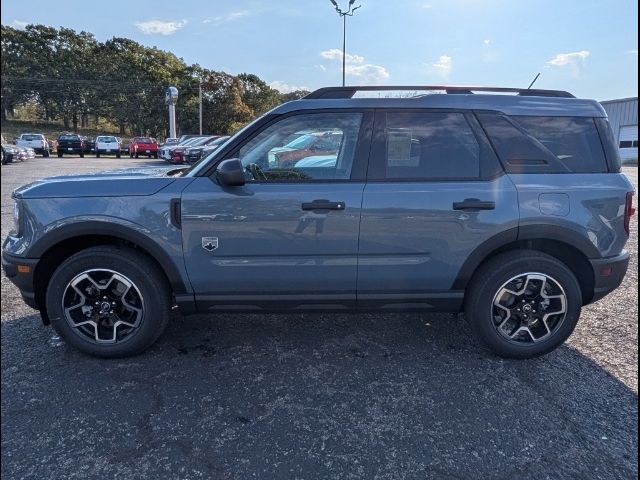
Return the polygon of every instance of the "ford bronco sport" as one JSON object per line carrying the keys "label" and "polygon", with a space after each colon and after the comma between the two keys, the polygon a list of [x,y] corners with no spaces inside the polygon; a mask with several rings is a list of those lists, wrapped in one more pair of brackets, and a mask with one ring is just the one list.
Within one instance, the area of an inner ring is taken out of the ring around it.
{"label": "ford bronco sport", "polygon": [[[619,154],[603,108],[595,101],[578,99],[563,91],[453,87],[336,87],[317,90],[301,100],[285,103],[250,124],[193,167],[135,169],[45,179],[15,190],[15,228],[4,241],[2,263],[7,276],[20,288],[23,298],[70,344],[89,354],[111,358],[140,353],[157,339],[167,324],[171,307],[177,305],[183,312],[399,310],[465,312],[478,337],[500,356],[526,358],[546,353],[563,343],[575,328],[582,306],[598,300],[621,284],[630,256],[623,248],[629,236],[633,187],[620,168]],[[303,148],[284,166],[269,157],[294,147],[290,142],[299,133],[324,135],[331,131],[337,146],[317,152]],[[400,90],[446,92],[399,98],[360,98],[368,90]]]}

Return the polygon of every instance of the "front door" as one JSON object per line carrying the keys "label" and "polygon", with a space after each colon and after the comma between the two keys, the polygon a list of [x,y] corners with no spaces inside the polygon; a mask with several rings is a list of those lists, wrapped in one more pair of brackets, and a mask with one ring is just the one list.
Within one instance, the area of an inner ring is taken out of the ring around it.
{"label": "front door", "polygon": [[[337,309],[354,307],[356,298],[357,252],[364,175],[369,147],[372,113],[344,111],[299,114],[280,117],[233,149],[227,158],[239,158],[245,168],[247,183],[241,187],[220,186],[214,177],[198,177],[182,192],[182,227],[186,266],[200,311],[243,309],[267,310],[307,308]],[[320,145],[322,150],[315,150],[313,145]]]}

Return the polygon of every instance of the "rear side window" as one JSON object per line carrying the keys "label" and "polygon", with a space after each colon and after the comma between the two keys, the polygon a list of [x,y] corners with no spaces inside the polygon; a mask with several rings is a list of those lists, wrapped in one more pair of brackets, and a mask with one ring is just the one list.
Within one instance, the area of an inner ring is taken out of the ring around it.
{"label": "rear side window", "polygon": [[478,116],[508,172],[537,173],[599,173],[608,171],[607,164],[599,134],[594,119],[586,117],[506,116],[490,113],[480,113]]}
{"label": "rear side window", "polygon": [[383,114],[387,117],[384,132],[384,179],[420,180],[458,178],[476,178],[480,176],[480,146],[464,114],[452,112],[390,112]]}

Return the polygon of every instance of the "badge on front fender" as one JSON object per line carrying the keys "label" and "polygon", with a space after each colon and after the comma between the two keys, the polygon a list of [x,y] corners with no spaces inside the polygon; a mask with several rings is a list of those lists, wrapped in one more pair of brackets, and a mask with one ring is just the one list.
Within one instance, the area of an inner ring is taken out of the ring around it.
{"label": "badge on front fender", "polygon": [[202,237],[202,248],[210,252],[216,250],[218,247],[218,237]]}

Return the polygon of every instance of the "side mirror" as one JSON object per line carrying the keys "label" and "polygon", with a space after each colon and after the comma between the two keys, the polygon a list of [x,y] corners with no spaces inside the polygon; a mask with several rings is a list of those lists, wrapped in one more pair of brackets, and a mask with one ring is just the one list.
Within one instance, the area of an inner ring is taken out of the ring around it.
{"label": "side mirror", "polygon": [[217,177],[221,183],[227,186],[244,186],[246,181],[245,179],[244,168],[240,160],[235,158],[222,161],[217,167],[216,174],[217,172]]}

